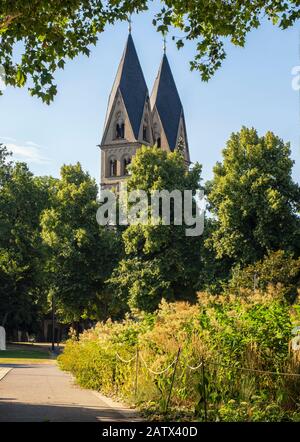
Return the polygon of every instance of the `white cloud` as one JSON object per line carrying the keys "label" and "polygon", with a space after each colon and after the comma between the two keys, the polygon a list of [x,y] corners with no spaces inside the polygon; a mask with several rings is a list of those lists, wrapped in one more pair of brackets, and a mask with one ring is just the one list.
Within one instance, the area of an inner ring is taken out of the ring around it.
{"label": "white cloud", "polygon": [[23,161],[29,163],[42,164],[46,164],[50,162],[50,159],[46,157],[41,153],[44,147],[32,141],[27,141],[24,143],[17,143],[17,140],[11,137],[0,136],[0,143],[3,142],[8,150],[12,152],[14,158],[19,161]]}
{"label": "white cloud", "polygon": [[6,143],[6,145],[7,149],[13,153],[13,157],[17,160],[22,161],[29,163],[42,164],[46,164],[50,162],[49,158],[46,157],[42,155],[41,150],[40,148],[30,145],[21,145],[13,143]]}
{"label": "white cloud", "polygon": [[25,145],[26,143],[26,145],[38,148],[40,148],[44,147],[31,141],[26,141]]}
{"label": "white cloud", "polygon": [[4,137],[0,136],[0,141],[5,141],[16,142],[16,139],[9,137]]}

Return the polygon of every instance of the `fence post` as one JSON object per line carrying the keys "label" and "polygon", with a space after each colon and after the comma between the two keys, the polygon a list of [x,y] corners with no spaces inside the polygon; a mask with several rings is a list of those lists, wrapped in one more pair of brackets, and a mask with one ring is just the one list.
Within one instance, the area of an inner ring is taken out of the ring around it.
{"label": "fence post", "polygon": [[169,394],[167,400],[165,409],[165,413],[167,413],[171,397],[174,383],[175,379],[176,371],[180,355],[181,349],[180,347],[179,347],[176,359],[172,376],[171,386],[170,387]]}
{"label": "fence post", "polygon": [[115,387],[116,395],[118,395],[119,389],[118,379],[119,377],[118,362],[118,358],[116,355],[115,359],[116,357],[115,362],[116,360],[115,367]]}
{"label": "fence post", "polygon": [[206,423],[207,421],[207,405],[206,390],[206,386],[205,369],[205,362],[203,357],[202,359],[202,375],[203,389],[203,393],[204,411],[204,419]]}
{"label": "fence post", "polygon": [[116,368],[117,362],[117,358],[115,355],[114,360],[114,362],[112,372],[112,383],[115,388],[116,378]]}
{"label": "fence post", "polygon": [[137,345],[136,350],[136,362],[135,379],[135,398],[137,398],[138,386],[138,377],[139,355],[139,349]]}

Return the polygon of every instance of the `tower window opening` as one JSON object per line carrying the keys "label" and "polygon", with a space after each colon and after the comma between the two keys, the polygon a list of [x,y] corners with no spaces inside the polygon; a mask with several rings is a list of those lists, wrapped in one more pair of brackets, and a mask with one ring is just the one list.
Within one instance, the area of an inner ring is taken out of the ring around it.
{"label": "tower window opening", "polygon": [[143,127],[143,140],[148,142],[149,141],[148,132],[148,127],[149,126],[145,125]]}
{"label": "tower window opening", "polygon": [[131,163],[131,158],[124,158],[123,163],[123,169],[124,175],[129,175],[129,169],[128,167]]}
{"label": "tower window opening", "polygon": [[125,125],[124,123],[118,124],[120,123],[117,123],[116,128],[116,139],[124,139],[125,133]]}
{"label": "tower window opening", "polygon": [[149,142],[149,122],[147,114],[144,118],[143,125],[143,141]]}
{"label": "tower window opening", "polygon": [[154,131],[153,129],[155,143],[158,148],[162,147],[161,146],[161,136],[160,129],[157,123],[155,122],[153,127]]}
{"label": "tower window opening", "polygon": [[114,177],[117,176],[117,160],[111,159],[110,162],[110,177]]}
{"label": "tower window opening", "polygon": [[116,119],[115,131],[115,135],[114,138],[117,139],[124,139],[125,137],[125,125],[123,117],[121,113],[118,113]]}

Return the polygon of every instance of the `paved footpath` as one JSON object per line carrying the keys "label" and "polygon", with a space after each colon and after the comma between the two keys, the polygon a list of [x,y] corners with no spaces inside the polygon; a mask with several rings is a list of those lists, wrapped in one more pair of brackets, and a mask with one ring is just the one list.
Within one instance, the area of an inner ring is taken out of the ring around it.
{"label": "paved footpath", "polygon": [[66,421],[71,422],[82,421],[86,422],[109,421],[134,421],[139,420],[137,416],[132,410],[128,409],[93,391],[82,389],[75,385],[71,376],[59,370],[56,365],[19,365],[11,366],[11,371],[7,370],[7,366],[1,365],[0,370],[4,375],[0,381],[0,422],[61,422]]}

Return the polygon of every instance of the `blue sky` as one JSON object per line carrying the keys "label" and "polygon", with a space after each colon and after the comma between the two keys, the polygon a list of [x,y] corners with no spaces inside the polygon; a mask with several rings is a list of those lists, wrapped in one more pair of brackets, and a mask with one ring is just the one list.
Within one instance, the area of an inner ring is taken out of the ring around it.
{"label": "blue sky", "polygon": [[[246,48],[242,49],[228,45],[228,56],[222,67],[209,83],[202,82],[198,73],[189,71],[189,62],[193,57],[195,47],[192,42],[179,52],[169,36],[167,53],[177,86],[184,106],[192,161],[199,161],[203,166],[203,176],[205,180],[211,178],[213,165],[222,158],[221,153],[231,132],[239,130],[242,125],[253,126],[262,134],[271,129],[284,140],[291,142],[293,158],[296,162],[294,170],[294,178],[300,182],[300,116],[299,93],[292,89],[292,66],[300,65],[299,36],[300,24],[286,31],[281,31],[267,23],[248,36]],[[90,58],[80,57],[67,63],[65,70],[57,73],[58,94],[53,104],[47,106],[36,98],[30,97],[26,89],[8,88],[0,99],[0,140],[15,152],[15,158],[27,161],[34,174],[58,176],[61,165],[80,161],[85,169],[99,182],[100,170],[100,158],[99,149],[108,98],[128,34],[127,23],[121,23],[108,29],[100,37],[97,47],[93,48]],[[133,37],[150,92],[162,57],[162,39],[151,24],[152,12],[133,17]]]}

